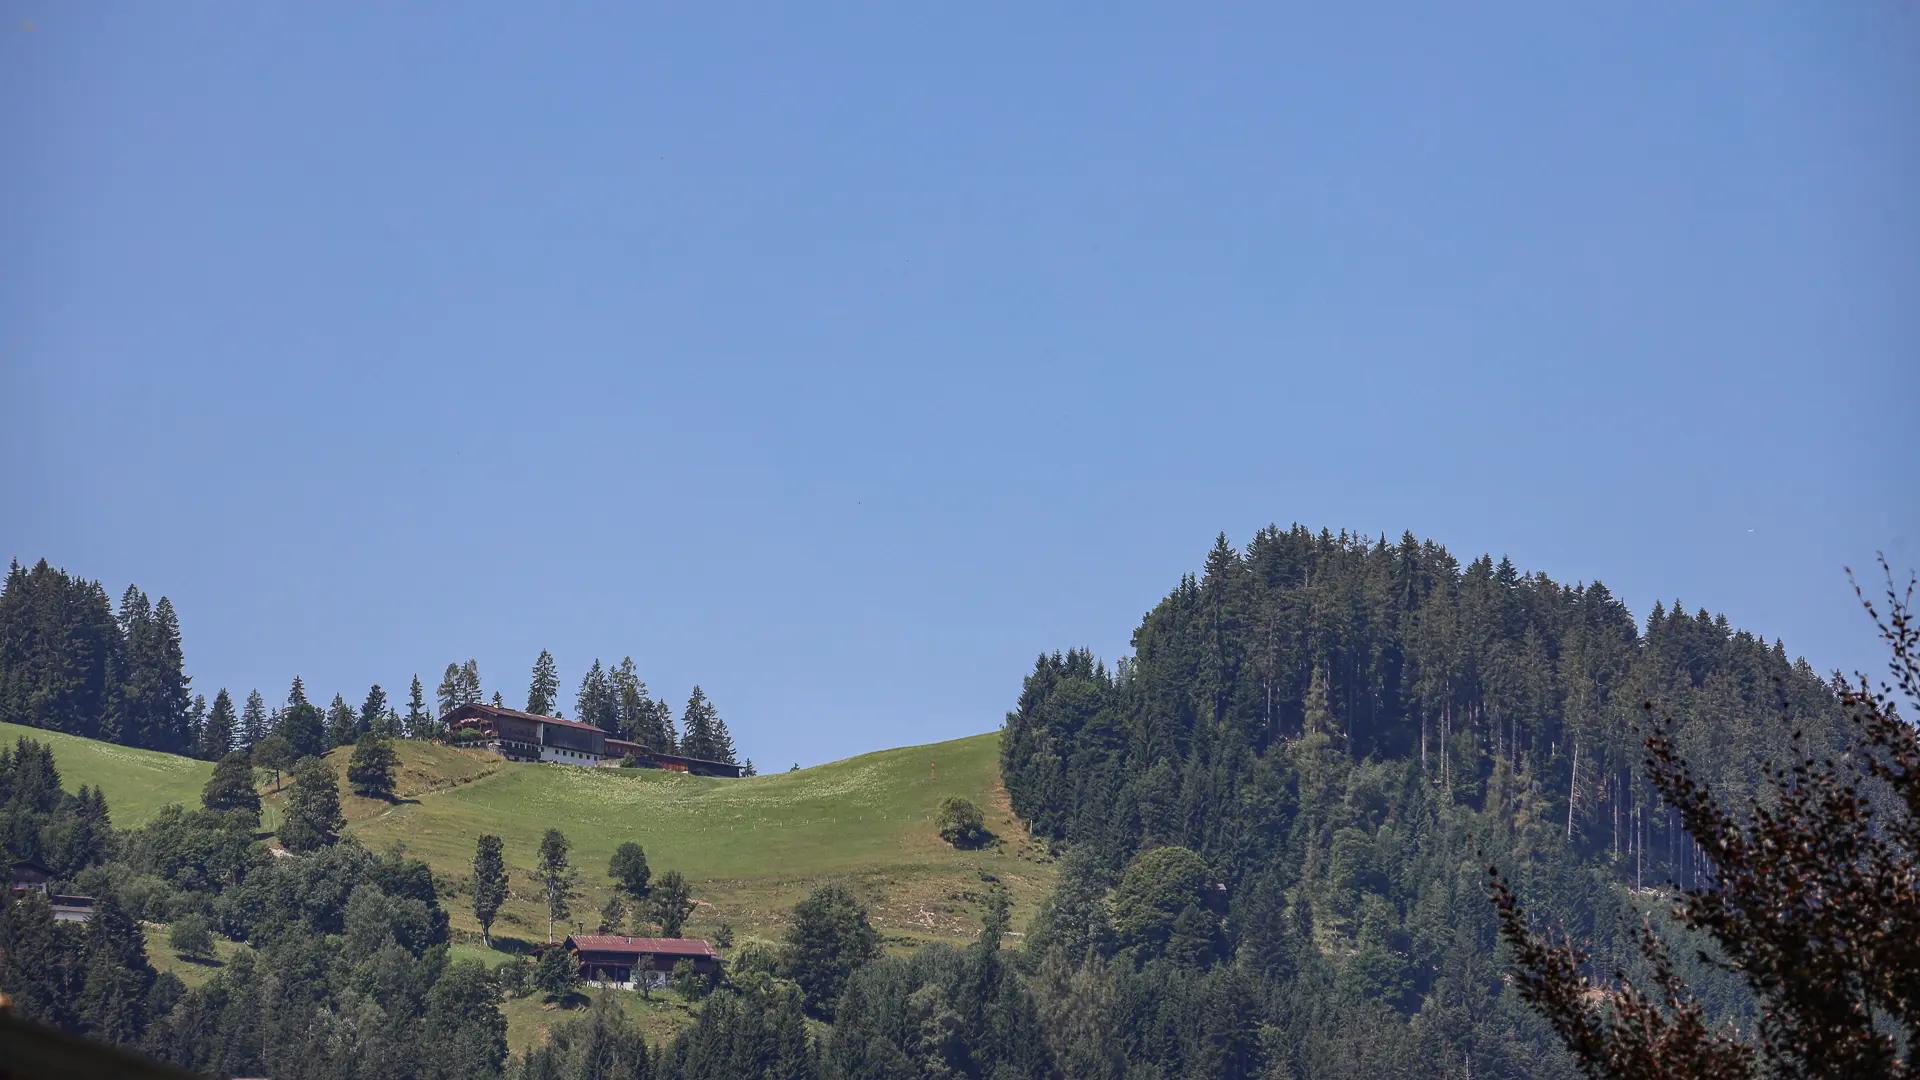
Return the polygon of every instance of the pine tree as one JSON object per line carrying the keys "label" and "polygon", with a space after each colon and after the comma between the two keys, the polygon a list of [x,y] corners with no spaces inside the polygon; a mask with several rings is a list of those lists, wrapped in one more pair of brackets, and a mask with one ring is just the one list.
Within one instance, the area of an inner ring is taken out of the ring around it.
{"label": "pine tree", "polygon": [[532,672],[526,711],[538,715],[551,715],[551,711],[555,705],[560,686],[555,662],[551,653],[543,648],[536,660]]}
{"label": "pine tree", "polygon": [[491,700],[491,705],[496,708],[505,708],[503,694],[497,690],[493,694]]}
{"label": "pine tree", "polygon": [[430,737],[433,718],[427,714],[422,684],[417,673],[412,676],[409,692],[408,710],[405,720],[405,733],[407,737],[418,739]]}
{"label": "pine tree", "polygon": [[372,684],[359,712],[357,736],[375,732],[385,737],[394,734],[385,723],[389,710],[387,694],[379,684]]}
{"label": "pine tree", "polygon": [[644,728],[652,706],[645,683],[639,679],[633,659],[628,655],[608,676],[615,700],[616,712],[615,728],[620,737],[645,743]]}
{"label": "pine tree", "polygon": [[155,678],[156,694],[154,704],[157,728],[164,748],[180,753],[188,752],[194,744],[194,731],[189,717],[191,680],[184,672],[184,656],[180,628],[175,610],[169,598],[162,596],[154,608],[154,625],[157,649]]}
{"label": "pine tree", "polygon": [[618,718],[618,703],[617,698],[600,662],[597,658],[583,679],[576,697],[576,719],[608,730],[617,730]]}
{"label": "pine tree", "polygon": [[479,703],[483,698],[483,693],[477,660],[469,659],[460,669],[461,704]]}
{"label": "pine tree", "polygon": [[328,742],[333,746],[351,745],[358,739],[359,714],[347,703],[342,695],[336,694],[329,706],[326,720]]}
{"label": "pine tree", "polygon": [[504,863],[502,839],[493,835],[483,835],[478,838],[476,852],[472,866],[473,873],[472,890],[474,915],[482,927],[484,943],[491,949],[490,926],[508,895],[508,874]]}
{"label": "pine tree", "polygon": [[123,646],[116,658],[117,677],[115,709],[104,730],[109,740],[136,747],[157,748],[156,731],[159,721],[157,701],[160,695],[157,680],[159,650],[151,605],[144,593],[130,585],[122,597],[118,618]]}
{"label": "pine tree", "polygon": [[324,758],[310,757],[301,761],[294,771],[294,787],[288,799],[279,833],[282,843],[288,850],[296,852],[314,851],[336,842],[344,825],[339,802],[338,779],[331,766]]}
{"label": "pine tree", "polygon": [[464,684],[460,665],[449,662],[437,691],[438,716],[443,717],[466,702]]}
{"label": "pine tree", "polygon": [[716,756],[719,750],[716,728],[717,713],[699,685],[695,685],[682,715],[682,737],[680,741],[680,753],[688,757],[704,760],[719,760]]}
{"label": "pine tree", "polygon": [[251,750],[257,743],[271,733],[270,722],[263,695],[256,688],[249,692],[246,705],[243,711],[240,724],[240,737],[243,748]]}
{"label": "pine tree", "polygon": [[725,721],[714,711],[712,726],[712,760],[732,764],[737,763],[736,749]]}
{"label": "pine tree", "polygon": [[361,797],[391,800],[394,796],[395,771],[398,764],[397,754],[387,740],[369,732],[358,737],[347,771],[348,782]]}
{"label": "pine tree", "polygon": [[207,700],[203,694],[195,694],[188,705],[186,726],[187,738],[184,749],[186,753],[196,754],[200,752],[201,741],[209,707]]}
{"label": "pine tree", "polygon": [[231,697],[227,689],[223,687],[217,693],[200,733],[199,752],[202,758],[215,761],[221,760],[234,748],[236,720]]}
{"label": "pine tree", "polygon": [[547,934],[549,944],[553,942],[553,925],[556,920],[563,923],[571,914],[571,902],[577,895],[578,873],[569,862],[570,842],[559,830],[550,828],[545,831],[540,848],[537,869],[547,904],[548,919]]}
{"label": "pine tree", "polygon": [[291,687],[286,707],[281,710],[276,732],[284,737],[298,756],[311,756],[324,753],[329,746],[326,727],[326,716],[307,699],[301,679],[296,676]]}

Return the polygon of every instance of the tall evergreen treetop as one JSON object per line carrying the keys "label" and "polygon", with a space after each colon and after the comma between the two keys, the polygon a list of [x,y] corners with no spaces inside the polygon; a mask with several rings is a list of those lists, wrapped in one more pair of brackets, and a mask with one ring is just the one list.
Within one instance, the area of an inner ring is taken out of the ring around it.
{"label": "tall evergreen treetop", "polygon": [[425,738],[429,736],[433,718],[427,713],[423,687],[417,672],[412,677],[409,690],[408,709],[405,719],[405,734],[410,738]]}
{"label": "tall evergreen treetop", "polygon": [[543,649],[536,660],[532,672],[526,711],[538,715],[551,715],[551,711],[555,705],[560,687],[555,660],[548,650]]}
{"label": "tall evergreen treetop", "polygon": [[386,716],[389,710],[388,697],[383,688],[378,684],[372,684],[360,708],[358,720],[358,733],[380,732],[384,734]]}
{"label": "tall evergreen treetop", "polygon": [[249,691],[246,704],[241,717],[239,737],[243,746],[250,749],[271,733],[271,723],[263,696],[257,688]]}
{"label": "tall evergreen treetop", "polygon": [[441,682],[436,693],[438,709],[437,716],[443,717],[454,709],[466,703],[464,684],[460,665],[450,662],[446,668]]}
{"label": "tall evergreen treetop", "polygon": [[326,717],[327,735],[330,745],[335,746],[353,745],[359,735],[359,714],[347,703],[342,695],[336,694],[330,704]]}
{"label": "tall evergreen treetop", "polygon": [[220,761],[234,748],[237,719],[234,714],[233,702],[228,690],[223,687],[217,692],[200,734],[199,745],[200,756],[209,760]]}
{"label": "tall evergreen treetop", "polygon": [[[730,737],[723,743],[724,727],[718,716],[717,711],[700,686],[696,685],[693,689],[682,716],[682,734],[679,752],[689,757],[706,760],[731,760],[732,750]],[[718,756],[723,753],[729,756],[724,759]]]}

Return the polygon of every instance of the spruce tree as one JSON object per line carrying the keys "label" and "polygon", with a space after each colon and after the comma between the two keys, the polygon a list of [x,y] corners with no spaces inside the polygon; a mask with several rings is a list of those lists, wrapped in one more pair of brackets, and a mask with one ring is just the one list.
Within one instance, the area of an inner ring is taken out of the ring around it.
{"label": "spruce tree", "polygon": [[185,727],[186,739],[181,752],[189,754],[200,754],[201,741],[209,707],[205,695],[197,694],[192,696],[187,709],[187,717]]}
{"label": "spruce tree", "polygon": [[676,869],[664,874],[650,889],[648,909],[653,919],[659,924],[661,937],[681,938],[685,923],[697,907],[684,876]]}
{"label": "spruce tree", "polygon": [[220,759],[202,792],[201,801],[206,809],[219,813],[238,810],[246,812],[254,824],[258,825],[261,809],[261,802],[254,784],[253,763],[243,751],[233,751]]}
{"label": "spruce tree", "polygon": [[713,716],[711,742],[712,755],[710,760],[732,764],[737,763],[736,750],[728,728],[723,718],[718,715],[716,709]]}
{"label": "spruce tree", "polygon": [[643,728],[651,706],[645,683],[639,679],[633,659],[628,655],[608,676],[615,700],[615,728],[621,738],[644,742]]}
{"label": "spruce tree", "polygon": [[270,722],[263,695],[256,689],[252,689],[249,694],[240,722],[240,738],[243,748],[250,750],[271,732]]}
{"label": "spruce tree", "polygon": [[446,668],[441,682],[436,692],[439,717],[444,717],[453,710],[466,703],[464,683],[460,664],[450,662]]}
{"label": "spruce tree", "polygon": [[417,673],[412,676],[409,692],[408,710],[405,720],[405,733],[408,738],[422,739],[430,736],[433,718],[427,713],[422,684]]}
{"label": "spruce tree", "polygon": [[596,659],[583,679],[576,697],[576,719],[608,730],[616,730],[618,723],[618,700],[600,661]]}
{"label": "spruce tree", "polygon": [[483,693],[477,660],[469,659],[460,669],[461,704],[479,703],[483,698]]}
{"label": "spruce tree", "polygon": [[326,719],[322,712],[307,699],[301,679],[296,676],[290,690],[287,706],[281,711],[276,733],[284,737],[298,756],[311,756],[324,753],[330,745],[327,738]]}
{"label": "spruce tree", "polygon": [[370,732],[359,737],[349,763],[347,773],[348,782],[361,797],[390,800],[394,797],[395,773],[398,763],[397,754],[387,740]]}
{"label": "spruce tree", "polygon": [[704,760],[718,760],[715,756],[718,750],[715,724],[717,713],[699,685],[695,685],[682,715],[682,736],[680,742],[680,753],[688,757]]}
{"label": "spruce tree", "polygon": [[536,660],[532,672],[526,711],[538,715],[551,715],[551,711],[555,705],[560,686],[555,662],[551,653],[543,648]]}
{"label": "spruce tree", "polygon": [[354,744],[358,737],[359,714],[347,703],[342,695],[336,694],[329,706],[326,719],[328,743],[332,746],[342,746]]}
{"label": "spruce tree", "polygon": [[504,863],[502,839],[493,835],[481,835],[478,839],[472,867],[473,875],[472,885],[473,911],[482,928],[484,943],[491,949],[490,927],[508,894],[508,874]]}
{"label": "spruce tree", "polygon": [[386,729],[386,718],[389,711],[387,694],[379,684],[372,684],[360,708],[357,735],[377,733],[387,737],[394,733]]}
{"label": "spruce tree", "polygon": [[547,935],[549,944],[553,941],[553,925],[556,920],[563,922],[571,915],[571,902],[577,895],[578,873],[569,862],[570,842],[559,830],[550,828],[545,831],[540,848],[537,870],[547,904],[548,920]]}
{"label": "spruce tree", "polygon": [[118,618],[123,644],[116,657],[115,706],[103,732],[109,740],[136,747],[158,748],[156,736],[160,720],[158,705],[160,694],[157,677],[160,651],[150,601],[138,588],[130,585],[122,597]]}
{"label": "spruce tree", "polygon": [[180,628],[175,610],[169,598],[162,596],[154,609],[155,644],[157,648],[155,678],[156,696],[154,704],[157,728],[162,747],[176,753],[187,753],[193,747],[195,734],[189,717],[191,679],[184,673],[184,656]]}
{"label": "spruce tree", "polygon": [[309,757],[299,762],[294,771],[294,787],[289,797],[279,833],[283,846],[294,852],[314,851],[336,843],[345,824],[340,808],[337,776],[325,758]]}
{"label": "spruce tree", "polygon": [[234,748],[236,720],[232,699],[227,689],[223,687],[217,693],[201,730],[199,742],[199,755],[207,760],[220,761]]}

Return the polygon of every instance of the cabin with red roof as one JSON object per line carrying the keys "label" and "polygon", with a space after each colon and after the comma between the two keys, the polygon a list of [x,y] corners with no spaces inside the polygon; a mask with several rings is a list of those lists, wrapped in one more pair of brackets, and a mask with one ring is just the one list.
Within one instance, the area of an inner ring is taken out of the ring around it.
{"label": "cabin with red roof", "polygon": [[592,985],[611,985],[630,989],[643,985],[657,987],[666,985],[676,964],[682,961],[692,961],[696,972],[711,976],[720,970],[721,959],[708,942],[700,939],[631,937],[619,935],[577,934],[565,938],[564,946],[579,962],[582,981]]}

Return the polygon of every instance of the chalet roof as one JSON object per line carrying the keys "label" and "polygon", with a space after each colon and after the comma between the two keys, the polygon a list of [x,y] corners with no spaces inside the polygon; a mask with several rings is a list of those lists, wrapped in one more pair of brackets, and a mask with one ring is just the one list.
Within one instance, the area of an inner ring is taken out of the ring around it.
{"label": "chalet roof", "polygon": [[738,763],[723,762],[706,759],[692,758],[677,754],[654,751],[644,743],[616,738],[610,735],[606,741],[609,747],[632,747],[645,752],[654,759],[675,762],[682,762],[726,768],[741,768]]}
{"label": "chalet roof", "polygon": [[569,935],[565,943],[573,949],[600,952],[622,953],[634,955],[651,954],[718,958],[708,941],[700,939],[631,937],[619,935],[581,935]]}
{"label": "chalet roof", "polygon": [[507,717],[605,734],[605,730],[597,726],[581,722],[504,708],[476,702],[458,706],[448,712],[445,716],[452,716],[458,713],[470,712],[489,717]]}

